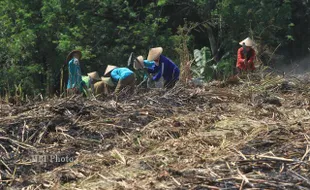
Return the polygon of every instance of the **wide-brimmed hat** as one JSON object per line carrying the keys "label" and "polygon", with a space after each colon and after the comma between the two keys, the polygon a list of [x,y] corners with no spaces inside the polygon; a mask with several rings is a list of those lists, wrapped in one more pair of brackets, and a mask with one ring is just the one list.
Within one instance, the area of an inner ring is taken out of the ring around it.
{"label": "wide-brimmed hat", "polygon": [[134,69],[138,70],[136,69],[142,69],[144,66],[144,60],[143,56],[138,56],[134,61],[133,65]]}
{"label": "wide-brimmed hat", "polygon": [[95,80],[100,81],[101,79],[99,76],[98,72],[96,71],[92,72],[91,72],[87,74],[91,79]]}
{"label": "wide-brimmed hat", "polygon": [[70,52],[67,57],[66,62],[67,64],[72,58],[74,53],[78,53],[80,57],[81,60],[82,56],[82,55],[81,51],[78,50],[74,50]]}
{"label": "wide-brimmed hat", "polygon": [[254,46],[254,43],[252,39],[248,37],[247,38],[240,42],[238,43],[241,45],[246,44],[244,45],[250,47]]}
{"label": "wide-brimmed hat", "polygon": [[116,66],[112,65],[108,65],[105,71],[104,76],[105,76],[110,73],[113,69],[118,68]]}
{"label": "wide-brimmed hat", "polygon": [[101,77],[101,80],[106,84],[112,87],[115,86],[115,85],[112,80],[111,77]]}
{"label": "wide-brimmed hat", "polygon": [[163,52],[163,48],[161,47],[158,47],[150,49],[148,55],[147,60],[149,61],[153,61],[159,57],[162,53]]}

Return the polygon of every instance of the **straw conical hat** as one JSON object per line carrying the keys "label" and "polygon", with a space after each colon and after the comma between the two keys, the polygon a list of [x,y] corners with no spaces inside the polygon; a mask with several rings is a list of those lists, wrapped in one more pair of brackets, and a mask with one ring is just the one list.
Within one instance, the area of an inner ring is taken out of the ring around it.
{"label": "straw conical hat", "polygon": [[112,65],[108,65],[105,71],[104,76],[105,76],[110,73],[113,69],[118,68],[116,66]]}
{"label": "straw conical hat", "polygon": [[74,53],[78,53],[80,57],[81,60],[82,56],[82,55],[81,51],[78,50],[74,50],[70,52],[67,57],[66,62],[67,64],[72,58]]}
{"label": "straw conical hat", "polygon": [[153,48],[149,50],[149,53],[147,59],[149,61],[153,61],[161,55],[163,51],[163,48],[161,47],[155,47],[157,48]]}
{"label": "straw conical hat", "polygon": [[254,43],[252,39],[248,37],[248,38],[245,39],[238,44],[243,45],[244,42],[245,46],[251,47],[254,46]]}
{"label": "straw conical hat", "polygon": [[113,87],[114,85],[115,87],[115,85],[112,80],[111,77],[101,77],[101,80],[106,84]]}
{"label": "straw conical hat", "polygon": [[138,56],[134,62],[133,65],[134,69],[139,70],[137,69],[142,69],[144,64],[144,60],[143,56]]}
{"label": "straw conical hat", "polygon": [[102,79],[100,78],[98,72],[95,71],[87,74],[91,79],[99,81],[100,80]]}

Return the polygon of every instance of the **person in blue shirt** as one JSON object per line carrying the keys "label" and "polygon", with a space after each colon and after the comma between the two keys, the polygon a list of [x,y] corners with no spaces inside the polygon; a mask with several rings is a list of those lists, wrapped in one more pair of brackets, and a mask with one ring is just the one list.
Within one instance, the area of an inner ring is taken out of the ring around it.
{"label": "person in blue shirt", "polygon": [[68,64],[68,68],[69,74],[67,86],[67,92],[69,95],[83,92],[83,88],[84,88],[82,77],[80,65],[80,59],[82,58],[82,54],[81,51],[77,50],[73,50],[75,51],[70,52],[68,56],[67,55],[66,63]]}
{"label": "person in blue shirt", "polygon": [[136,78],[134,72],[129,69],[125,67],[121,67],[119,68],[115,66],[111,65],[108,65],[104,74],[105,77],[110,76],[113,82],[113,83],[117,84],[114,92],[117,96],[119,93],[119,92],[128,87],[129,88],[129,92],[133,92],[134,91]]}
{"label": "person in blue shirt", "polygon": [[164,83],[164,87],[167,88],[173,88],[178,80],[179,80],[180,71],[177,65],[172,61],[168,58],[163,55],[162,56],[163,48],[161,47],[158,47],[150,49],[147,60],[151,62],[152,61],[156,62],[155,63],[151,68],[148,68],[148,72],[151,73],[157,73],[152,79],[155,81],[159,81],[163,76]]}

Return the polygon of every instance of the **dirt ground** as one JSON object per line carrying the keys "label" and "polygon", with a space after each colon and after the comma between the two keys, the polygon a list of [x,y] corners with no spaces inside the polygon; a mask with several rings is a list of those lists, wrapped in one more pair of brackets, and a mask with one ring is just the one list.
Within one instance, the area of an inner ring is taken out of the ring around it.
{"label": "dirt ground", "polygon": [[27,190],[50,189],[73,189],[78,190],[99,189],[119,190],[124,189],[142,190],[155,189],[201,190],[208,189],[310,189],[310,113],[309,95],[310,91],[310,75],[294,76],[278,76],[271,74],[257,74],[242,77],[239,81],[212,82],[200,87],[186,86],[179,84],[172,90],[140,90],[126,98],[120,98],[117,102],[111,97],[87,100],[81,97],[72,97],[31,102],[19,106],[2,103],[0,109],[0,189],[22,189]]}

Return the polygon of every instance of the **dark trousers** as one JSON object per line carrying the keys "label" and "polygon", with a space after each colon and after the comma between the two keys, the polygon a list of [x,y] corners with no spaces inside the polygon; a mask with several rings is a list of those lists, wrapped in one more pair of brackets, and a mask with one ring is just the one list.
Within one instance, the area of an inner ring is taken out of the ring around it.
{"label": "dark trousers", "polygon": [[164,88],[165,88],[169,89],[174,87],[176,83],[179,79],[180,71],[176,66],[175,69],[173,71],[171,80],[165,80],[164,84]]}
{"label": "dark trousers", "polygon": [[164,84],[164,88],[170,89],[173,88],[178,80],[179,79],[173,79],[171,80],[167,81],[169,80],[165,80]]}

